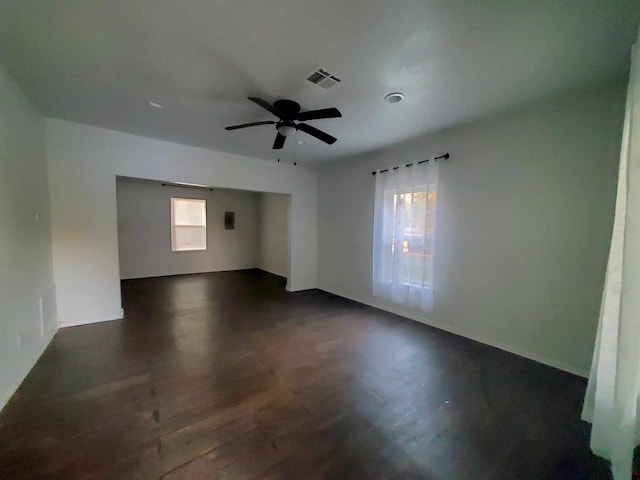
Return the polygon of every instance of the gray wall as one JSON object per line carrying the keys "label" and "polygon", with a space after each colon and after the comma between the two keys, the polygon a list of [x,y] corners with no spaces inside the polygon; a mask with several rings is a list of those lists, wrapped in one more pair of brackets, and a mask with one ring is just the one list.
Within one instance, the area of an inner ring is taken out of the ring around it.
{"label": "gray wall", "polygon": [[[562,95],[521,109],[413,140],[401,145],[327,165],[321,170],[319,188],[319,228],[318,287],[372,305],[404,313],[410,317],[576,373],[586,374],[590,364],[613,217],[615,182],[623,115],[624,85],[612,84],[587,91]],[[435,267],[435,311],[428,316],[375,298],[371,293],[371,257],[374,180],[370,170],[423,159],[444,152],[451,152],[451,160],[440,164]]]}
{"label": "gray wall", "polygon": [[53,285],[49,207],[44,142],[44,126],[42,118],[0,66],[0,366],[0,410],[34,364],[56,331],[55,291]]}
{"label": "gray wall", "polygon": [[289,242],[288,223],[290,200],[290,196],[282,194],[262,193],[261,199],[260,269],[285,277],[289,277]]}
{"label": "gray wall", "polygon": [[[118,177],[116,181],[118,217],[118,241],[121,279],[150,277],[179,274],[257,268],[259,264],[259,217],[260,213],[259,194],[237,190],[220,189],[208,190],[169,186],[164,186],[160,183],[134,179]],[[170,197],[202,198],[207,200],[207,251],[172,252],[170,236]],[[235,230],[224,230],[224,211],[235,211]]]}

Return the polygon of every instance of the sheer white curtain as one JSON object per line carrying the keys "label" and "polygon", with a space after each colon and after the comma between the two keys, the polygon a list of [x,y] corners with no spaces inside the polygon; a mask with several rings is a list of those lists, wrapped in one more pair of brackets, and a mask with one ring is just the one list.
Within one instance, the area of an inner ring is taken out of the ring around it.
{"label": "sheer white curtain", "polygon": [[593,361],[583,411],[583,419],[592,423],[591,446],[594,453],[611,461],[614,480],[629,480],[631,476],[633,451],[639,440],[640,429],[638,423],[640,371],[640,50],[637,43],[633,51],[622,144],[614,225]]}
{"label": "sheer white curtain", "polygon": [[437,192],[437,162],[430,161],[408,167],[402,166],[376,175],[373,242],[373,294],[403,304],[417,307],[426,312],[431,311],[433,304],[433,290],[434,280],[433,263],[435,228],[435,212]]}

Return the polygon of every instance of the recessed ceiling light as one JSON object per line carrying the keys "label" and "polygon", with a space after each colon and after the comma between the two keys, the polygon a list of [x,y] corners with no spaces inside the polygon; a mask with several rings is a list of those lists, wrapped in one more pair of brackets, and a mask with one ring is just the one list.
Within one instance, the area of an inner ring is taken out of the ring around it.
{"label": "recessed ceiling light", "polygon": [[299,140],[298,139],[297,144],[301,145],[306,144],[308,144],[308,141],[306,140]]}
{"label": "recessed ceiling light", "polygon": [[150,100],[149,105],[155,108],[161,109],[165,107],[161,104]]}
{"label": "recessed ceiling light", "polygon": [[399,92],[393,92],[395,93],[390,93],[385,96],[384,99],[387,103],[398,103],[403,100],[404,96],[404,94]]}

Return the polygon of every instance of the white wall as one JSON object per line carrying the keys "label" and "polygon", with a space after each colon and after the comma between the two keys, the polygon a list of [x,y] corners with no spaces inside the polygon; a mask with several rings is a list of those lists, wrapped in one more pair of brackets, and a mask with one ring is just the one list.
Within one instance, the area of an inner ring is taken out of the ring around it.
{"label": "white wall", "polygon": [[116,204],[116,175],[162,181],[193,183],[237,189],[291,194],[291,247],[290,256],[291,274],[286,288],[292,291],[314,288],[316,284],[317,239],[317,172],[302,166],[294,166],[180,145],[56,119],[46,119],[47,160],[49,168],[54,274],[58,296],[58,315],[61,325],[83,324],[121,317],[120,276],[119,272]]}
{"label": "white wall", "polygon": [[260,268],[265,271],[284,277],[288,277],[289,273],[289,247],[288,222],[290,199],[289,195],[275,194],[261,194],[261,200],[260,204],[261,214],[260,255]]}
{"label": "white wall", "polygon": [[[588,91],[562,95],[515,111],[424,137],[390,148],[326,166],[320,171],[318,287],[369,304],[401,312],[430,324],[581,374],[587,373],[591,358],[611,229],[624,97],[624,85],[613,84]],[[440,164],[435,267],[435,311],[428,317],[371,296],[371,261],[374,182],[371,170],[427,158],[448,151],[452,158]]]}
{"label": "white wall", "polygon": [[[44,121],[6,72],[0,66],[0,409],[2,408],[34,364],[56,331],[55,298],[53,283],[47,178],[44,143]],[[42,298],[42,315],[40,302]]]}
{"label": "white wall", "polygon": [[[121,279],[140,278],[168,275],[257,268],[259,263],[260,210],[260,194],[238,190],[220,189],[208,190],[169,186],[164,186],[160,183],[122,177],[118,177],[116,182],[118,222],[118,236],[120,275]],[[176,252],[171,251],[171,197],[197,198],[206,200],[207,224],[207,250]],[[229,230],[224,229],[224,215],[226,211],[235,211],[235,229]]]}

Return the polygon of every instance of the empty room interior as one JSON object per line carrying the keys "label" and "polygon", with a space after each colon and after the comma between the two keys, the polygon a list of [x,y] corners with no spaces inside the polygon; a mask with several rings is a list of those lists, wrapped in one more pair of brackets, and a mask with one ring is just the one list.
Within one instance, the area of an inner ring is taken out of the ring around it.
{"label": "empty room interior", "polygon": [[639,1],[633,0],[388,1],[356,0],[170,1],[0,1],[0,479],[455,480],[631,480],[640,478],[640,93]]}

